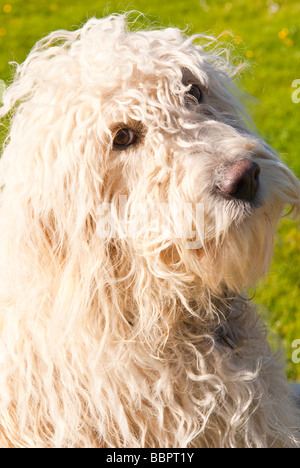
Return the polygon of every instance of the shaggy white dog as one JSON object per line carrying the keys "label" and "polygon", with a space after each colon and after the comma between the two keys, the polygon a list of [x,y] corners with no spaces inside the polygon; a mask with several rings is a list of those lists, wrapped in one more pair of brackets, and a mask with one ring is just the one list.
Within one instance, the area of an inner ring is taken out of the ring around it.
{"label": "shaggy white dog", "polygon": [[247,128],[245,115],[230,77],[232,72],[225,55],[203,36],[187,37],[177,29],[128,32],[125,16],[114,15],[104,19],[90,19],[79,31],[57,31],[38,43],[17,71],[13,84],[6,91],[0,116],[11,115],[11,127],[1,161],[0,236],[0,300],[1,334],[0,391],[0,446],[7,447],[236,447],[297,446],[296,412],[290,402],[284,373],[270,349],[256,311],[242,292],[269,269],[274,229],[286,205],[299,214],[300,183],[269,146]]}

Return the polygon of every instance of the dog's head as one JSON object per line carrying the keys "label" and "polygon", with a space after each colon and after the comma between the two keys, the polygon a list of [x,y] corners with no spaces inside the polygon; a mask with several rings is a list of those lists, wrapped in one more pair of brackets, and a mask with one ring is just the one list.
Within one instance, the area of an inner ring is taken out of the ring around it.
{"label": "dog's head", "polygon": [[210,291],[237,290],[252,283],[267,270],[272,252],[273,230],[287,204],[298,213],[300,190],[298,180],[278,158],[273,150],[247,127],[247,119],[231,79],[232,69],[223,53],[203,36],[186,37],[177,29],[128,32],[125,16],[115,16],[99,20],[91,19],[80,30],[72,32],[60,31],[39,42],[22,65],[18,68],[15,80],[5,95],[2,116],[18,104],[12,123],[10,137],[2,161],[5,175],[3,197],[13,221],[8,223],[12,232],[16,224],[16,238],[31,238],[32,246],[38,246],[60,263],[69,258],[77,259],[82,269],[87,257],[85,273],[100,269],[110,275],[107,283],[136,277],[138,271],[146,271],[159,280],[168,280],[175,286],[201,281]]}

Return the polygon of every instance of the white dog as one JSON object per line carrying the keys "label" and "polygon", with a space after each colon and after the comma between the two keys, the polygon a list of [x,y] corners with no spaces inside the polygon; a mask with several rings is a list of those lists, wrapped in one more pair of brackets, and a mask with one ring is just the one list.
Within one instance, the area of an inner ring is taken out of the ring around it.
{"label": "white dog", "polygon": [[270,349],[256,311],[242,292],[267,272],[272,252],[273,231],[286,205],[299,215],[300,183],[269,146],[246,127],[246,117],[230,78],[232,70],[223,54],[203,36],[186,37],[177,29],[128,32],[125,15],[114,15],[104,19],[91,19],[77,32],[57,31],[38,43],[17,71],[13,84],[5,92],[1,116],[11,114],[11,127],[0,164],[0,312],[1,336],[0,389],[0,446],[5,447],[273,447],[298,446],[296,412],[290,402],[284,372]]}

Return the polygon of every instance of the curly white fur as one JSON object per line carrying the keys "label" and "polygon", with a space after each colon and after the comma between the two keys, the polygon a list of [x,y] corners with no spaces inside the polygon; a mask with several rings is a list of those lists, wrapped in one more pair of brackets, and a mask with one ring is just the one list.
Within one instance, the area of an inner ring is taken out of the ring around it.
{"label": "curly white fur", "polygon": [[[269,146],[246,127],[246,117],[231,79],[232,69],[223,53],[202,35],[188,37],[176,29],[128,32],[125,15],[115,15],[102,19],[91,19],[77,32],[57,31],[37,43],[24,63],[18,67],[14,81],[6,91],[0,115],[12,114],[10,131],[0,163],[0,303],[1,337],[0,390],[0,446],[5,447],[238,447],[297,446],[295,410],[289,400],[284,372],[269,348],[255,309],[240,293],[267,272],[272,251],[273,231],[286,204],[299,214],[300,183]],[[126,219],[133,217],[135,203],[154,204],[202,203],[204,207],[204,228],[192,218],[201,240],[201,248],[186,249],[185,229],[170,212],[170,223],[181,236],[168,239],[162,233],[143,228],[133,237],[123,235],[100,238],[97,234],[100,203],[109,203],[118,229],[119,195],[126,196]],[[212,190],[227,164],[245,156],[261,166],[260,186],[256,205],[222,198]],[[123,127],[133,129],[139,142],[123,151],[113,149],[114,132]],[[197,83],[203,91],[203,101],[199,106],[187,94],[192,83]],[[236,344],[229,346],[228,337]]]}

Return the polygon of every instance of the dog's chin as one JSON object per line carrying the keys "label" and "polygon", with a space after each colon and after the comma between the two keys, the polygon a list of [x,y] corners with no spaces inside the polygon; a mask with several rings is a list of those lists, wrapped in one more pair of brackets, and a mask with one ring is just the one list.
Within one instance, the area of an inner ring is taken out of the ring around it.
{"label": "dog's chin", "polygon": [[230,208],[238,210],[230,225],[225,225],[223,231],[205,240],[202,246],[192,250],[193,261],[198,265],[199,277],[204,286],[219,294],[225,290],[235,292],[251,287],[263,276],[267,274],[273,253],[273,242],[275,229],[280,217],[282,207],[277,209],[271,214],[261,201],[258,199],[250,203],[237,203]]}

